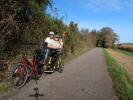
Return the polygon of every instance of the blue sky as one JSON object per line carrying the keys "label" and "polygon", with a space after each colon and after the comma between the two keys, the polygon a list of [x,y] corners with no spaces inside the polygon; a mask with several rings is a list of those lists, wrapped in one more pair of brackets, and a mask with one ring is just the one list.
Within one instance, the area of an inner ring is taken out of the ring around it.
{"label": "blue sky", "polygon": [[102,28],[103,27],[110,27],[118,34],[120,38],[120,42],[124,43],[127,42],[131,42],[133,43],[133,5],[133,0],[110,0],[112,1],[106,0],[53,0],[54,4],[54,7],[58,9],[57,10],[58,14],[55,14],[53,10],[51,9],[48,11],[52,14],[55,15],[59,18],[63,17],[64,15],[64,21],[65,23],[69,23],[70,21],[74,21],[78,23],[79,28],[87,28],[91,30],[94,29],[98,30]]}

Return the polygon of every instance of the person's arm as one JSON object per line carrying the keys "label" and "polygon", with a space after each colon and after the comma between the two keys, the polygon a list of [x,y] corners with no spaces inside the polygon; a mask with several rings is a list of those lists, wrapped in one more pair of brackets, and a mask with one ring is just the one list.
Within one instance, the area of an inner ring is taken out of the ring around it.
{"label": "person's arm", "polygon": [[60,45],[60,49],[64,48],[63,47],[63,42],[62,37],[59,41]]}
{"label": "person's arm", "polygon": [[51,43],[51,41],[49,37],[48,36],[45,40],[45,44],[47,48],[52,48]]}
{"label": "person's arm", "polygon": [[52,48],[50,43],[47,43],[47,47],[50,48]]}

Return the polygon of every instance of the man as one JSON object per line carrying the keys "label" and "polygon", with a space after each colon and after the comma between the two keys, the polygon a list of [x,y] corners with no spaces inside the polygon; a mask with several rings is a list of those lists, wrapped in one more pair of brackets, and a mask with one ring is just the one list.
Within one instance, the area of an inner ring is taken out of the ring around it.
{"label": "man", "polygon": [[47,39],[44,40],[44,44],[42,44],[46,46],[44,46],[45,48],[45,55],[44,62],[45,64],[47,59],[51,48],[53,48],[53,46],[52,46],[54,39],[53,41],[54,37],[54,32],[49,32],[49,36],[45,38]]}

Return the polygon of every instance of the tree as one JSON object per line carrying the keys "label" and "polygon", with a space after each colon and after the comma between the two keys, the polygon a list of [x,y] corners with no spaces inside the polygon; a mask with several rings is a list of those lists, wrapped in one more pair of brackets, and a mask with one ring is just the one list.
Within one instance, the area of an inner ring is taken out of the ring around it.
{"label": "tree", "polygon": [[117,35],[113,30],[112,28],[108,27],[103,27],[100,31],[98,35],[99,35],[97,41],[98,41],[98,45],[99,44],[103,47],[112,47],[117,39]]}
{"label": "tree", "polygon": [[95,30],[93,30],[89,32],[89,29],[81,29],[80,33],[81,32],[82,39],[84,40],[86,45],[89,46],[96,46],[97,36],[97,31]]}

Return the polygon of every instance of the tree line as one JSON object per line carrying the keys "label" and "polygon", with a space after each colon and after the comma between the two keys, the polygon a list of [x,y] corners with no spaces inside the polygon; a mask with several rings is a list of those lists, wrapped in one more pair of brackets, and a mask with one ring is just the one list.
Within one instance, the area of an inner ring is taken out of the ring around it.
{"label": "tree line", "polygon": [[81,33],[86,41],[89,40],[90,43],[88,43],[96,46],[99,47],[112,48],[118,40],[118,38],[117,33],[114,32],[112,28],[108,27],[104,27],[99,30],[93,30],[89,32],[89,29],[81,29]]}
{"label": "tree line", "polygon": [[108,47],[112,47],[117,39],[117,34],[111,28],[107,27],[105,27],[100,30],[95,30],[89,31],[89,29],[81,29],[81,31],[78,27],[78,23],[71,21],[67,26],[63,21],[63,19],[56,18],[51,16],[51,15],[46,13],[47,6],[48,7],[52,7],[53,5],[53,1],[51,0],[1,0],[0,3],[0,51],[10,51],[10,54],[17,55],[22,49],[26,45],[22,45],[27,43],[31,44],[27,47],[34,49],[38,47],[43,40],[48,34],[49,31],[53,31],[60,34],[64,32],[65,31],[66,32],[66,36],[64,39],[64,55],[67,56],[71,53],[72,54],[74,54],[77,49],[81,48],[86,48],[94,46]]}

